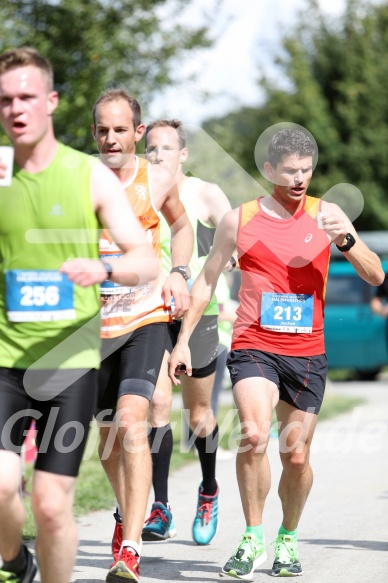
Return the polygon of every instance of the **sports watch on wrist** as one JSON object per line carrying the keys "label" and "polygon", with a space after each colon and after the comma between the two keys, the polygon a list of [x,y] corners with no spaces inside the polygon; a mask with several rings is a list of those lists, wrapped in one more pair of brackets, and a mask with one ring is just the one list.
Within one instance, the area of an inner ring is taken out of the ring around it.
{"label": "sports watch on wrist", "polygon": [[230,270],[228,271],[231,272],[232,272],[235,268],[237,264],[237,262],[235,258],[233,257],[235,256],[231,256],[229,260],[229,262],[231,266]]}
{"label": "sports watch on wrist", "polygon": [[106,279],[110,281],[113,271],[111,264],[105,261],[101,261],[106,271],[107,276]]}
{"label": "sports watch on wrist", "polygon": [[341,246],[336,245],[339,251],[344,252],[348,251],[355,245],[356,241],[352,234],[351,233],[347,233],[345,236],[345,238],[347,242],[345,245]]}
{"label": "sports watch on wrist", "polygon": [[191,277],[191,271],[189,267],[190,266],[176,266],[171,269],[170,274],[177,272],[181,274],[186,281],[190,279]]}

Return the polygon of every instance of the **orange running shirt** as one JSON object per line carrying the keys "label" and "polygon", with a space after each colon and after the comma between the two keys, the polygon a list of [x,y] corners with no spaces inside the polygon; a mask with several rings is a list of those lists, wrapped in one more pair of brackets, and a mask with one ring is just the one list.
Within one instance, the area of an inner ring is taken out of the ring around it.
{"label": "orange running shirt", "polygon": [[[145,284],[134,287],[125,287],[106,280],[101,286],[100,292],[101,302],[101,338],[112,338],[120,336],[140,327],[151,323],[171,321],[170,310],[164,306],[161,294],[165,278],[161,268],[158,278]],[[161,258],[160,235],[160,216],[154,206],[149,180],[150,165],[146,160],[135,156],[136,169],[134,177],[129,184],[123,185],[135,214],[146,231],[148,239],[152,244],[157,256]],[[104,229],[100,238],[100,258],[109,261],[109,257],[117,257],[123,254],[113,241],[108,231]]]}
{"label": "orange running shirt", "polygon": [[271,216],[261,209],[260,199],[243,204],[240,209],[237,247],[241,271],[242,283],[239,295],[240,303],[234,328],[232,342],[232,350],[249,348],[282,355],[297,356],[311,356],[325,353],[323,330],[324,308],[324,300],[330,255],[330,244],[326,233],[319,229],[315,217],[320,208],[320,200],[306,195],[304,206],[299,213],[287,219],[280,219]]}

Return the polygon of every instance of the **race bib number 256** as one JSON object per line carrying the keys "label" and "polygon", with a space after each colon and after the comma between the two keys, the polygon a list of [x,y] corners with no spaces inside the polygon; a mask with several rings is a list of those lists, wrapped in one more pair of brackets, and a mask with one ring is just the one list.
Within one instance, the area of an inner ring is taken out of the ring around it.
{"label": "race bib number 256", "polygon": [[73,320],[76,316],[74,305],[74,285],[66,276],[55,270],[6,270],[5,274],[6,288],[6,302],[8,321],[15,322],[49,321],[56,320]]}

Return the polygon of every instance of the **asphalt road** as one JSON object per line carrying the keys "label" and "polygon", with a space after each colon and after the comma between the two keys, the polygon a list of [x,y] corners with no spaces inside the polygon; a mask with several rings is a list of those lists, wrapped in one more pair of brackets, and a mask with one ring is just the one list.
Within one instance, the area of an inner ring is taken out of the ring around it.
{"label": "asphalt road", "polygon": [[[300,559],[305,573],[298,581],[309,583],[386,583],[388,579],[388,381],[382,380],[368,383],[336,383],[327,388],[335,393],[363,397],[367,402],[349,413],[333,420],[319,423],[313,443],[311,460],[315,476],[314,485],[298,530]],[[220,485],[220,521],[218,533],[210,545],[203,547],[198,546],[191,540],[191,526],[196,506],[197,489],[200,481],[199,463],[194,462],[171,476],[169,489],[175,524],[178,531],[177,537],[166,543],[144,543],[141,564],[141,583],[154,583],[162,581],[207,582],[226,582],[233,579],[226,577],[220,580],[219,571],[232,552],[244,530],[244,523],[235,474],[235,458],[217,463],[217,475]],[[79,520],[80,542],[73,582],[84,583],[104,581],[111,561],[110,542],[114,523],[111,511],[94,513]],[[275,539],[281,519],[280,504],[277,494],[280,466],[277,451],[277,439],[270,439],[269,454],[272,471],[272,487],[267,501],[264,518],[264,528],[267,544],[268,560],[254,574],[254,582],[274,581],[270,574],[273,560],[273,550],[269,544]]]}

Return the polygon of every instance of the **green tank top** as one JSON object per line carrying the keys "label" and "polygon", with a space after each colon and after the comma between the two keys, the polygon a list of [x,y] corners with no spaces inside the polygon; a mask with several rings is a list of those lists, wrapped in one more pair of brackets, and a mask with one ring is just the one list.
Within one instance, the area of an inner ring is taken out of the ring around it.
{"label": "green tank top", "polygon": [[[185,183],[183,188],[180,189],[180,199],[185,208],[194,232],[194,247],[192,257],[190,261],[191,278],[188,283],[190,287],[202,269],[214,237],[215,229],[201,222],[197,215],[196,206],[196,197],[201,179],[190,177]],[[169,274],[172,266],[170,249],[171,239],[171,234],[169,225],[162,215],[161,220],[161,239],[162,263],[165,274]],[[203,315],[205,316],[218,315],[219,311],[217,299],[215,295],[213,295]]]}
{"label": "green tank top", "polygon": [[[91,194],[91,169],[98,160],[58,143],[57,154],[48,168],[36,174],[30,174],[15,166],[11,187],[0,187],[0,366],[19,369],[98,368],[100,361],[99,350],[100,346],[99,285],[85,288],[75,285],[58,271],[64,260],[79,257],[98,259],[98,231],[100,227],[93,208]],[[88,240],[90,233],[95,235]]]}

